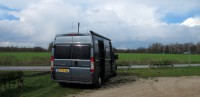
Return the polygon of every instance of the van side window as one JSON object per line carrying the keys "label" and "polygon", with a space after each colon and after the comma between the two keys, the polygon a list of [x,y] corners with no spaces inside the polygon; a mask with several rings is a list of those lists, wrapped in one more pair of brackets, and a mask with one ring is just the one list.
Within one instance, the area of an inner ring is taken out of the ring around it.
{"label": "van side window", "polygon": [[110,49],[111,48],[107,47],[105,48],[106,58],[107,59],[111,59],[111,56]]}
{"label": "van side window", "polygon": [[96,59],[99,59],[99,48],[98,44],[95,44],[94,47],[94,53],[96,54],[94,54]]}
{"label": "van side window", "polygon": [[71,46],[69,45],[55,45],[54,54],[55,59],[71,59]]}
{"label": "van side window", "polygon": [[72,59],[90,59],[90,45],[74,45],[72,48],[73,52],[72,55]]}

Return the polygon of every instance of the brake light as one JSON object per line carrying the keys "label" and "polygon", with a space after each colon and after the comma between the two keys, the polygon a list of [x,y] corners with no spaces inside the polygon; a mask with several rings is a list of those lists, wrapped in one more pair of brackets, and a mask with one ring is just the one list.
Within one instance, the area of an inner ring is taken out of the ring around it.
{"label": "brake light", "polygon": [[90,72],[94,72],[94,58],[92,56],[90,59],[91,64],[90,71]]}
{"label": "brake light", "polygon": [[77,34],[67,34],[70,36],[75,36]]}
{"label": "brake light", "polygon": [[51,56],[51,71],[53,71],[54,63],[54,56]]}

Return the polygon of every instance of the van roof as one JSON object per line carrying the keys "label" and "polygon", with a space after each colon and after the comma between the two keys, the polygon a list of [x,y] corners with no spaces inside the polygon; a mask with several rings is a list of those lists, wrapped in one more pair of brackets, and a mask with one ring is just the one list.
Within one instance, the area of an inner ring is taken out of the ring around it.
{"label": "van roof", "polygon": [[56,37],[63,36],[88,36],[90,34],[88,33],[84,33],[86,34],[80,33],[70,33],[66,34],[57,34]]}
{"label": "van roof", "polygon": [[110,41],[112,40],[108,38],[99,34],[94,32],[95,31],[90,31],[90,33],[76,33],[74,32],[66,34],[57,34],[56,37],[63,36],[87,36],[91,34],[94,35],[104,38]]}

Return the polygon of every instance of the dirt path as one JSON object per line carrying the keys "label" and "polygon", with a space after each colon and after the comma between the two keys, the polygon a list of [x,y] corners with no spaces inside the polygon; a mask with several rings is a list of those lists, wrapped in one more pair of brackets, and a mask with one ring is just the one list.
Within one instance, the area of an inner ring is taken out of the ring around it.
{"label": "dirt path", "polygon": [[139,79],[136,81],[126,83],[128,84],[123,84],[115,86],[103,87],[97,90],[86,90],[83,92],[77,95],[70,95],[73,97],[200,97],[200,77],[192,76],[194,77],[162,77],[146,79]]}

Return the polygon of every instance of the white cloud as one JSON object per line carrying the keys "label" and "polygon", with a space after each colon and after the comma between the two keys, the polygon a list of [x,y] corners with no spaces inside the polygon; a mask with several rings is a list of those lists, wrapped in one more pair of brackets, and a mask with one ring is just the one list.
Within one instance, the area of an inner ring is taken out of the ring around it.
{"label": "white cloud", "polygon": [[200,26],[200,17],[191,17],[193,18],[189,18],[182,22],[181,25],[184,25],[189,27]]}
{"label": "white cloud", "polygon": [[[56,1],[54,0],[43,0],[38,2],[30,4],[27,8],[24,9],[19,12],[9,12],[13,15],[20,18],[20,20],[11,20],[13,21],[6,20],[2,20],[0,21],[1,29],[6,31],[0,32],[0,33],[5,35],[4,40],[5,41],[9,41],[11,42],[16,40],[11,37],[17,38],[19,43],[22,42],[30,42],[30,44],[35,43],[35,44],[39,44],[43,43],[48,45],[48,43],[52,41],[56,33],[66,33],[71,30],[71,25],[69,28],[69,23],[70,25],[77,20],[77,16],[79,8],[75,6],[66,3],[61,0]],[[4,34],[10,34],[14,35],[9,37],[8,36]],[[2,38],[1,41],[3,41]]]}
{"label": "white cloud", "polygon": [[[159,42],[167,43],[174,42],[196,42],[200,37],[199,32],[199,18],[195,17],[189,18],[180,24],[167,24],[159,19],[169,13],[182,15],[187,13],[194,9],[198,10],[200,5],[198,0],[187,1],[183,1],[177,0],[178,1],[170,0],[167,1],[153,0],[148,1],[144,0],[137,1],[135,0],[128,0],[124,1],[120,0],[89,0],[85,1],[75,0],[66,1],[62,0],[39,0],[28,2],[25,1],[25,5],[22,5],[16,2],[9,2],[5,3],[5,5],[10,7],[20,9],[20,11],[9,11],[8,13],[15,16],[21,20],[0,20],[0,45],[13,45],[18,44],[23,45],[46,45],[53,40],[54,36],[59,33],[66,33],[78,30],[77,29],[77,22],[81,22],[80,31],[82,32],[86,32],[89,30],[93,30],[96,32],[112,39],[116,47],[127,48],[142,46],[147,46],[149,45],[144,43]],[[1,1],[0,4],[4,4],[4,3],[6,1]]]}

